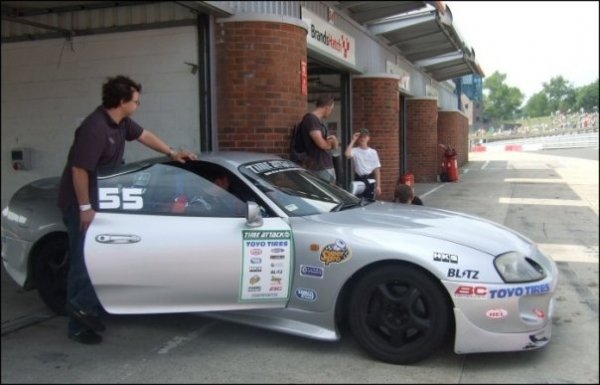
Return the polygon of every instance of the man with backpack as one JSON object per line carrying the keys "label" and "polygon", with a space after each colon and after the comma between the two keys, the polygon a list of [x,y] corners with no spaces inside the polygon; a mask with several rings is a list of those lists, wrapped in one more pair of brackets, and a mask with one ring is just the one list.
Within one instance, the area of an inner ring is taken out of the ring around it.
{"label": "man with backpack", "polygon": [[302,154],[301,156],[297,155],[295,160],[293,155],[292,160],[299,162],[306,168],[316,173],[319,177],[328,182],[335,183],[336,177],[331,150],[337,150],[339,145],[336,135],[328,135],[327,128],[324,122],[332,113],[334,106],[334,97],[326,95],[320,95],[316,102],[316,108],[311,112],[306,114],[292,135],[292,154]]}

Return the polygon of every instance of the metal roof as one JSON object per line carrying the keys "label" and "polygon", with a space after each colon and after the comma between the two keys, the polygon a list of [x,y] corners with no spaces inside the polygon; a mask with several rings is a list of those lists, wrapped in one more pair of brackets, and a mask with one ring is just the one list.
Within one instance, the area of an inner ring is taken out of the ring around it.
{"label": "metal roof", "polygon": [[[476,61],[474,50],[463,41],[453,24],[452,14],[449,7],[442,1],[333,1],[326,2],[346,13],[350,17],[389,45],[396,48],[405,58],[427,73],[438,82],[474,73],[484,77],[483,72]],[[2,1],[1,6],[3,20],[24,24],[47,30],[52,30],[70,36],[73,32],[62,26],[44,24],[28,18],[48,14],[157,3],[156,1]],[[233,13],[223,1],[175,1],[178,5],[201,12],[212,13],[218,16],[225,16]]]}
{"label": "metal roof", "polygon": [[447,5],[440,1],[337,1],[332,3],[341,10],[345,10],[349,16],[359,23],[365,26],[369,31],[397,49],[406,59],[422,69],[438,82],[474,73],[484,77],[483,72],[475,58],[475,52],[463,40],[453,23],[452,13]]}
{"label": "metal roof", "polygon": [[[141,5],[154,3],[158,3],[161,1],[1,1],[2,18],[10,17],[14,18],[46,14],[88,10],[126,6]],[[215,1],[174,1],[179,5],[202,12],[213,13],[218,16],[228,16],[233,14],[223,2]]]}

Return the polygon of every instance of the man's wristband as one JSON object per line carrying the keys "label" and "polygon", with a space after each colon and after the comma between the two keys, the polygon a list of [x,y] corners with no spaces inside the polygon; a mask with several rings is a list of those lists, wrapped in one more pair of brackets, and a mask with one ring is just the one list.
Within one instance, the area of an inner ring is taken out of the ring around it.
{"label": "man's wristband", "polygon": [[174,148],[169,148],[169,153],[168,151],[167,156],[171,157],[171,158],[178,152],[173,149]]}
{"label": "man's wristband", "polygon": [[81,212],[83,212],[91,210],[92,208],[91,204],[83,204],[85,205],[80,205],[79,208]]}

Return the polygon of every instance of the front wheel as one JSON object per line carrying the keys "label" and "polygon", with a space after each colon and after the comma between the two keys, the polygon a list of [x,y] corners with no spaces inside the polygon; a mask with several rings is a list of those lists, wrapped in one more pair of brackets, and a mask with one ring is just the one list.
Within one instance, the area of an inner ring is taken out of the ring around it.
{"label": "front wheel", "polygon": [[350,327],[359,344],[370,354],[379,360],[395,364],[407,364],[417,362],[431,355],[445,340],[450,323],[450,307],[445,294],[431,277],[415,267],[406,265],[388,266],[372,270],[360,280],[353,291],[349,311]]}
{"label": "front wheel", "polygon": [[44,303],[57,315],[65,315],[65,309],[67,286],[67,279],[69,267],[68,248],[68,239],[66,236],[52,239],[45,243],[40,249],[34,267],[36,285],[39,294]]}

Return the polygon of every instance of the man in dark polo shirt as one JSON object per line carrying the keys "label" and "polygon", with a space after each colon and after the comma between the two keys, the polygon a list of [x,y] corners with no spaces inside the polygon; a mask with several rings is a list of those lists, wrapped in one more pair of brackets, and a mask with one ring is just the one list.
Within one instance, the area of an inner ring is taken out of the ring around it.
{"label": "man in dark polo shirt", "polygon": [[306,150],[306,158],[303,164],[304,167],[314,172],[320,177],[330,183],[335,183],[336,179],[336,175],[331,150],[338,150],[338,139],[333,135],[328,135],[324,120],[330,116],[334,107],[334,98],[326,95],[320,95],[316,102],[316,109],[304,116],[300,125],[300,137],[304,142]]}
{"label": "man in dark polo shirt", "polygon": [[106,329],[99,318],[100,304],[90,280],[84,260],[83,251],[86,230],[93,220],[98,206],[97,172],[101,169],[113,168],[121,164],[124,152],[125,142],[135,140],[154,150],[167,155],[174,160],[184,163],[186,159],[197,159],[196,155],[188,151],[175,151],[156,135],[143,128],[130,118],[135,112],[140,104],[141,85],[124,76],[117,76],[108,79],[102,88],[102,104],[84,120],[77,129],[61,179],[58,201],[69,236],[70,263],[68,276],[66,309],[69,316],[68,336],[75,341],[86,344],[96,344],[102,342],[102,336],[96,333]]}

